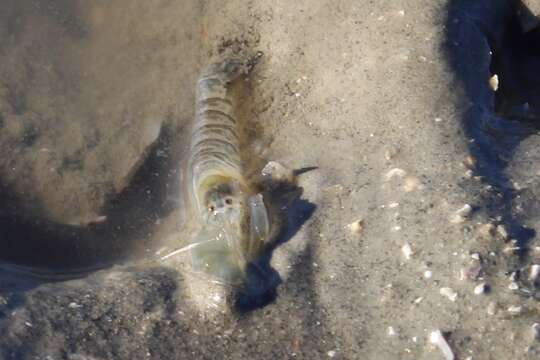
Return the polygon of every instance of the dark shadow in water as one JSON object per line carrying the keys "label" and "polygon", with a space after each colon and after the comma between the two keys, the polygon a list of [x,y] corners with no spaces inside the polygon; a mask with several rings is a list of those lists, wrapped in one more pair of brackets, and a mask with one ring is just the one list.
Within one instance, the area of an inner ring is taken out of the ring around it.
{"label": "dark shadow in water", "polygon": [[300,198],[303,192],[303,188],[292,185],[283,184],[270,190],[264,197],[272,199],[271,207],[273,212],[277,214],[282,222],[278,233],[275,238],[273,243],[265,254],[255,262],[248,265],[247,272],[247,280],[243,288],[236,293],[235,308],[240,314],[248,312],[265,306],[274,301],[277,296],[277,286],[282,282],[280,277],[276,270],[272,268],[270,264],[273,252],[276,248],[292,239],[302,226],[313,214],[316,208],[316,205],[306,200]]}
{"label": "dark shadow in water", "polygon": [[[487,0],[454,0],[449,2],[445,51],[450,65],[458,80],[464,85],[469,106],[462,121],[465,136],[469,144],[469,150],[477,160],[475,175],[481,176],[484,182],[492,186],[495,191],[483,197],[485,209],[493,219],[506,226],[510,237],[517,240],[517,246],[523,248],[535,235],[535,231],[522,225],[512,211],[516,193],[506,169],[519,143],[536,132],[531,126],[531,121],[524,122],[522,117],[509,116],[508,109],[527,101],[532,104],[540,93],[540,87],[538,83],[532,88],[532,81],[522,81],[528,76],[537,78],[538,68],[532,73],[523,72],[523,66],[535,58],[539,43],[533,46],[519,28],[516,18],[519,1]],[[499,74],[500,86],[495,96],[487,81],[492,74]]]}
{"label": "dark shadow in water", "polygon": [[150,150],[146,160],[139,169],[126,189],[109,200],[102,213],[107,218],[104,222],[86,226],[73,226],[61,224],[42,218],[32,216],[24,212],[23,199],[19,199],[6,187],[0,187],[0,201],[4,207],[0,213],[0,230],[2,237],[0,244],[0,261],[9,269],[11,263],[19,270],[40,276],[61,279],[55,275],[66,277],[76,277],[97,269],[130,259],[143,257],[146,252],[159,246],[152,242],[152,234],[159,219],[166,216],[174,209],[167,200],[177,176],[170,170],[177,168],[177,158],[171,153],[173,138],[173,133],[165,126]]}

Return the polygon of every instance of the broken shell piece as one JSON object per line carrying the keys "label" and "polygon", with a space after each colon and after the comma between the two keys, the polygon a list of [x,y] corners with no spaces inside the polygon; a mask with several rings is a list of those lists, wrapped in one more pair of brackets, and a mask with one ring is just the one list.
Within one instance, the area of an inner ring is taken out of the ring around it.
{"label": "broken shell piece", "polygon": [[497,91],[499,86],[499,81],[498,76],[499,75],[495,74],[489,79],[489,84],[490,88],[494,91]]}
{"label": "broken shell piece", "polygon": [[449,345],[440,330],[436,330],[430,333],[429,341],[436,346],[442,352],[445,359],[448,360],[452,360],[456,359]]}
{"label": "broken shell piece", "polygon": [[474,294],[476,295],[480,295],[485,294],[488,290],[488,285],[484,282],[482,283],[481,283],[474,288]]}
{"label": "broken shell piece", "polygon": [[540,275],[540,265],[536,264],[533,264],[531,267],[529,275],[529,281],[533,282],[533,283],[537,281]]}
{"label": "broken shell piece", "polygon": [[509,289],[514,291],[519,289],[519,287],[517,283],[515,282],[511,282],[509,286],[508,287]]}
{"label": "broken shell piece", "polygon": [[498,309],[498,304],[494,301],[493,301],[489,303],[486,310],[488,314],[492,316],[496,314]]}
{"label": "broken shell piece", "polygon": [[523,310],[522,306],[518,305],[513,305],[509,307],[508,308],[507,310],[510,314],[515,315],[519,315],[522,311]]}
{"label": "broken shell piece", "polygon": [[458,210],[451,216],[450,221],[452,223],[460,223],[464,221],[465,221],[465,219],[469,217],[472,211],[472,207],[468,204],[465,204],[463,207]]}
{"label": "broken shell piece", "polygon": [[503,240],[507,240],[508,238],[508,233],[504,225],[498,225],[496,229],[496,230],[499,235]]}
{"label": "broken shell piece", "polygon": [[477,162],[475,158],[471,155],[470,154],[466,156],[463,162],[466,168],[471,169],[475,168]]}
{"label": "broken shell piece", "polygon": [[406,260],[409,260],[413,254],[414,253],[410,244],[408,243],[406,243],[402,246],[401,250]]}
{"label": "broken shell piece", "polygon": [[262,170],[261,172],[263,176],[268,177],[275,181],[282,182],[287,182],[294,183],[295,179],[294,171],[275,161],[270,161]]}
{"label": "broken shell piece", "polygon": [[444,287],[440,289],[440,294],[448,298],[450,301],[455,302],[457,298],[458,294],[458,293],[451,288],[447,287]]}
{"label": "broken shell piece", "polygon": [[362,219],[360,219],[348,225],[348,227],[351,233],[356,235],[361,234],[362,231],[364,226],[364,220]]}
{"label": "broken shell piece", "polygon": [[385,175],[385,180],[388,181],[395,177],[397,177],[401,178],[405,176],[406,174],[406,173],[403,169],[397,168],[396,168],[389,170]]}

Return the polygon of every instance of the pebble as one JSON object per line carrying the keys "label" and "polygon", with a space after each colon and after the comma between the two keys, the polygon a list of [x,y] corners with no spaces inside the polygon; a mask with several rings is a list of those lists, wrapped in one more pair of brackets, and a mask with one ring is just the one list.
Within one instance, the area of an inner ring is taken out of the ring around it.
{"label": "pebble", "polygon": [[262,175],[270,178],[275,181],[283,181],[287,182],[294,183],[295,179],[294,171],[275,161],[269,161],[261,171]]}
{"label": "pebble", "polygon": [[504,225],[497,225],[496,230],[499,235],[503,240],[507,240],[508,238],[508,233]]}
{"label": "pebble", "polygon": [[458,294],[458,293],[451,288],[448,287],[444,287],[439,290],[440,294],[448,298],[450,301],[455,302],[457,298]]}
{"label": "pebble", "polygon": [[395,336],[397,334],[395,330],[392,326],[389,326],[387,330],[388,336]]}
{"label": "pebble", "polygon": [[508,287],[511,290],[518,290],[519,288],[518,284],[515,282],[511,282]]}
{"label": "pebble", "polygon": [[490,88],[494,91],[497,91],[499,86],[499,81],[498,76],[499,75],[495,74],[489,79],[489,84]]}
{"label": "pebble", "polygon": [[498,309],[498,306],[497,302],[493,301],[489,303],[486,310],[488,314],[492,316],[496,314]]}
{"label": "pebble", "polygon": [[440,330],[436,330],[430,333],[429,341],[433,344],[436,345],[443,354],[444,358],[447,360],[454,360],[455,356],[452,351],[449,345]]}
{"label": "pebble", "polygon": [[474,294],[477,295],[481,295],[486,293],[488,289],[488,285],[484,282],[479,284],[474,288]]}
{"label": "pebble", "polygon": [[533,264],[531,267],[529,274],[529,281],[533,282],[533,283],[537,281],[540,275],[540,265],[536,264]]}
{"label": "pebble", "polygon": [[469,217],[472,211],[472,207],[468,204],[465,204],[463,207],[458,210],[451,216],[450,221],[452,223],[460,223],[464,221],[465,221],[465,219]]}
{"label": "pebble", "polygon": [[409,243],[405,243],[402,247],[401,250],[406,260],[409,260],[411,257],[413,253],[413,251],[411,246]]}
{"label": "pebble", "polygon": [[362,219],[360,219],[348,225],[349,229],[352,234],[357,234],[355,235],[361,234],[364,227],[364,220]]}
{"label": "pebble", "polygon": [[328,357],[332,358],[335,357],[336,353],[336,352],[337,351],[331,350],[327,352]]}
{"label": "pebble", "polygon": [[431,279],[433,275],[432,271],[428,270],[427,269],[424,273],[424,278],[427,279]]}
{"label": "pebble", "polygon": [[403,190],[406,192],[411,192],[417,190],[422,190],[423,186],[420,182],[416,177],[408,176],[410,177],[405,178],[403,186]]}
{"label": "pebble", "polygon": [[509,307],[508,308],[507,310],[510,314],[515,315],[519,315],[522,311],[523,310],[522,306],[518,305],[513,305]]}

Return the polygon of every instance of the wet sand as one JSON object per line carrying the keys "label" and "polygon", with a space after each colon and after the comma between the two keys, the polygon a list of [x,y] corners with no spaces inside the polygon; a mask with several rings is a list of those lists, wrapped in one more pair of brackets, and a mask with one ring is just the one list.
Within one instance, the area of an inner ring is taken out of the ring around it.
{"label": "wet sand", "polygon": [[[514,9],[507,1],[425,1],[361,3],[352,1],[242,2],[186,2],[156,1],[146,4],[123,1],[10,1],[0,4],[0,168],[3,259],[50,268],[92,266],[108,256],[108,260],[151,257],[171,235],[182,241],[179,162],[186,145],[186,129],[193,117],[195,83],[200,67],[224,53],[261,51],[265,54],[251,76],[250,93],[246,98],[245,121],[254,128],[249,147],[265,158],[296,168],[318,167],[298,177],[305,194],[288,212],[289,237],[272,254],[272,265],[282,281],[272,302],[245,313],[233,312],[223,298],[196,291],[213,285],[191,273],[184,257],[168,263],[132,261],[69,281],[42,282],[2,271],[0,284],[0,357],[7,359],[114,359],[235,358],[444,359],[441,350],[430,341],[430,333],[439,329],[458,359],[536,358],[540,350],[533,324],[540,322],[537,284],[530,277],[538,260],[537,138],[534,121],[514,118],[505,109],[525,101],[535,108],[534,75],[523,85],[521,69],[534,66],[538,59],[527,50],[516,51],[508,37]],[[495,93],[488,82],[496,72],[502,89]],[[517,84],[517,96],[505,84]],[[349,227],[361,219],[361,227]]]}

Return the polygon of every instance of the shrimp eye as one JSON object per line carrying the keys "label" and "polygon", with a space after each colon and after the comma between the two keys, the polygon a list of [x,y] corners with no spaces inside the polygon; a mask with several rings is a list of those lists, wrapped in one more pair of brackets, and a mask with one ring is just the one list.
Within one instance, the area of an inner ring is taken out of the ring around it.
{"label": "shrimp eye", "polygon": [[227,205],[231,205],[233,202],[231,198],[227,198],[225,201]]}
{"label": "shrimp eye", "polygon": [[209,211],[212,212],[216,211],[215,210],[215,209],[214,205],[210,205],[209,207]]}

